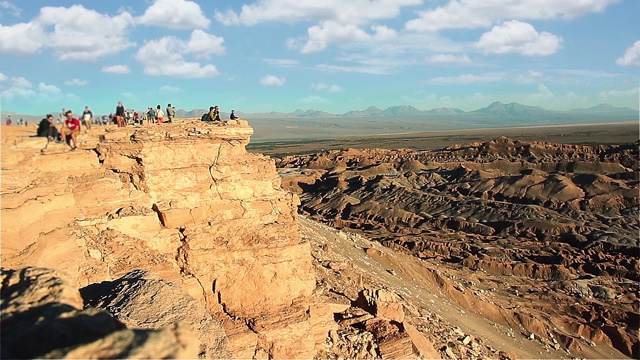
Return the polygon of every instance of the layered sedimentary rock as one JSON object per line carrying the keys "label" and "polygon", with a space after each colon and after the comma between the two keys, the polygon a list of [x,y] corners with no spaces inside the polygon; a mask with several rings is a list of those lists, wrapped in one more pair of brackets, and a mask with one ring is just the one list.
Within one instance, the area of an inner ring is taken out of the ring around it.
{"label": "layered sedimentary rock", "polygon": [[450,270],[466,281],[451,282],[439,275],[437,280],[455,302],[492,320],[521,326],[524,333],[543,338],[576,354],[586,354],[592,346],[612,347],[629,356],[639,356],[637,292],[640,270],[638,258],[638,217],[640,213],[639,160],[638,143],[618,146],[590,146],[518,141],[502,137],[491,141],[458,145],[432,151],[367,149],[350,149],[310,155],[284,157],[278,164],[286,187],[300,194],[303,212],[336,227],[361,232],[389,247],[406,252]]}
{"label": "layered sedimentary rock", "polygon": [[177,286],[196,299],[224,325],[229,339],[229,349],[234,356],[246,358],[261,355],[276,357],[312,357],[316,343],[323,342],[332,322],[332,315],[326,307],[313,301],[311,295],[315,282],[308,243],[301,241],[296,214],[298,197],[282,190],[272,159],[244,151],[253,130],[245,121],[231,121],[223,125],[196,122],[148,127],[124,128],[81,135],[81,150],[70,153],[63,144],[51,144],[41,152],[45,140],[38,138],[2,139],[2,262],[4,267],[41,266],[65,271],[77,287],[118,278],[135,269],[142,269]]}
{"label": "layered sedimentary rock", "polygon": [[83,309],[83,302],[79,292],[64,275],[50,269],[28,267],[17,270],[2,269],[0,276],[2,342],[1,351],[2,358],[132,358],[195,358],[198,354],[198,342],[188,327],[181,324],[174,323],[152,330],[137,330],[127,329],[125,325],[105,312],[94,308]]}

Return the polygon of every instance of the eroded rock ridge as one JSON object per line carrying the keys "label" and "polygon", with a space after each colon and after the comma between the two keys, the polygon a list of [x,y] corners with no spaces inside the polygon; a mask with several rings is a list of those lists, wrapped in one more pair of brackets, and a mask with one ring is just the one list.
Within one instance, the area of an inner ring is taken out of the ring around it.
{"label": "eroded rock ridge", "polygon": [[448,271],[443,275],[433,271],[434,281],[449,292],[452,299],[471,311],[482,312],[485,317],[507,324],[518,324],[520,331],[557,348],[559,344],[573,354],[584,354],[590,346],[610,346],[631,357],[639,357],[637,293],[640,265],[638,258],[639,178],[639,143],[617,146],[594,146],[518,141],[502,137],[491,141],[465,144],[432,151],[364,149],[350,149],[310,155],[285,157],[277,163],[285,186],[300,195],[303,213],[338,228],[361,232],[391,248],[406,252]]}

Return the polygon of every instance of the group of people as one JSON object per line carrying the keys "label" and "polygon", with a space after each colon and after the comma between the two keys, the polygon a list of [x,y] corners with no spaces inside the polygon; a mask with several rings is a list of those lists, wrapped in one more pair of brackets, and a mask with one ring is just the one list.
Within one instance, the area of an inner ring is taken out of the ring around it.
{"label": "group of people", "polygon": [[[65,119],[61,125],[60,131],[56,126],[53,114],[47,114],[45,118],[41,120],[37,130],[37,136],[47,137],[48,141],[47,143],[54,140],[58,142],[66,141],[73,151],[77,150],[78,141],[77,140],[77,136],[81,130],[81,124],[79,120],[73,116],[73,112],[70,110],[65,110],[63,116],[64,114]],[[83,123],[86,124],[86,121],[83,112]],[[85,112],[87,111],[88,107],[85,107]]]}
{"label": "group of people", "polygon": [[[221,121],[219,108],[216,104],[216,106],[212,106],[209,108],[209,112],[202,115],[201,120],[201,121],[210,122],[219,122]],[[230,116],[230,120],[235,120],[239,118],[235,113],[235,110],[231,110]]]}
{"label": "group of people", "polygon": [[[22,118],[19,118],[17,122],[17,125],[21,125],[28,126],[28,121],[24,120],[24,122]],[[13,124],[13,122],[11,118],[11,115],[9,114],[6,119],[6,125],[9,126]]]}
{"label": "group of people", "polygon": [[[63,108],[58,121],[60,128],[59,130],[52,114],[47,114],[45,118],[40,121],[37,131],[37,136],[42,137],[47,137],[49,141],[65,142],[70,146],[72,151],[77,150],[77,136],[81,131],[82,126],[90,129],[93,122],[101,123],[99,118],[94,119],[94,115],[89,106],[85,106],[80,120],[74,117],[72,111]],[[120,100],[117,105],[115,113],[112,113],[109,118],[119,127],[125,127],[130,120],[142,125],[145,120],[150,123],[171,123],[175,117],[176,112],[175,107],[169,103],[164,111],[159,104],[154,108],[150,106],[141,116],[136,112],[127,111]],[[221,121],[219,108],[218,105],[209,107],[209,111],[202,116],[201,120],[211,122]],[[235,120],[239,118],[232,109],[230,115],[230,120]],[[102,123],[106,123],[106,116],[103,116]],[[6,124],[11,124],[9,116]]]}
{"label": "group of people", "polygon": [[113,118],[118,127],[124,127],[131,121],[138,124],[144,124],[145,120],[149,123],[171,123],[175,117],[176,111],[175,107],[171,103],[167,104],[166,109],[162,109],[161,105],[157,105],[156,108],[149,106],[146,111],[141,114],[134,111],[130,113],[126,111],[122,101],[119,101]]}

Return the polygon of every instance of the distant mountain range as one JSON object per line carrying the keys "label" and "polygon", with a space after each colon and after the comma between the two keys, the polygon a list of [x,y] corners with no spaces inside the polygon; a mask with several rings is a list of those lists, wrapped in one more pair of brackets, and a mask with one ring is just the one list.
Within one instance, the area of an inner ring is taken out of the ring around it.
{"label": "distant mountain range", "polygon": [[[504,103],[496,101],[486,107],[472,111],[466,112],[460,109],[443,107],[426,110],[420,110],[412,106],[404,105],[389,107],[383,110],[375,106],[371,106],[363,110],[354,110],[339,114],[332,114],[324,111],[312,109],[306,110],[297,109],[293,112],[246,113],[235,111],[244,119],[258,118],[262,119],[271,118],[362,118],[371,117],[402,118],[406,117],[432,119],[447,117],[474,119],[493,117],[501,119],[510,118],[516,120],[571,120],[577,118],[587,120],[591,119],[610,120],[632,120],[639,119],[639,111],[628,107],[616,107],[606,104],[602,104],[586,109],[576,109],[565,111],[548,110],[537,106],[530,106],[517,103]],[[207,109],[195,109],[190,111],[182,110],[177,111],[177,117],[198,117],[205,113]]]}
{"label": "distant mountain range", "polygon": [[[536,106],[530,106],[517,103],[504,103],[497,101],[486,107],[472,111],[466,112],[460,109],[443,107],[426,110],[420,110],[412,106],[404,105],[389,107],[383,110],[374,106],[361,110],[348,111],[342,114],[332,114],[324,111],[312,109],[304,110],[299,109],[289,113],[279,112],[255,113],[235,112],[242,118],[251,120],[256,119],[280,119],[284,120],[303,119],[356,119],[373,118],[414,119],[454,121],[468,123],[482,122],[486,125],[499,121],[511,121],[515,123],[557,123],[583,121],[589,122],[598,121],[634,120],[640,119],[638,110],[626,107],[615,107],[608,104],[602,104],[585,109],[575,109],[564,111],[549,110]],[[180,109],[176,111],[177,118],[200,118],[208,109],[198,109],[188,110]],[[15,119],[22,118],[29,121],[39,121],[43,116],[37,115],[27,115],[4,112],[2,122],[8,113]],[[228,118],[228,112],[221,112],[221,118]]]}

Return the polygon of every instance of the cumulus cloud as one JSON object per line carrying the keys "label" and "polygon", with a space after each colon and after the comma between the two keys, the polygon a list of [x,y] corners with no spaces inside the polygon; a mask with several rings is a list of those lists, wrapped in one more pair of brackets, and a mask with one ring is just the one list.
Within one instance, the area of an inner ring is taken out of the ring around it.
{"label": "cumulus cloud", "polygon": [[85,8],[81,5],[74,5],[68,8],[60,7],[46,7],[42,8],[36,22],[42,25],[46,28],[53,27],[53,31],[49,35],[50,44],[46,45],[55,48],[59,60],[71,60],[94,61],[100,57],[115,54],[135,45],[127,37],[127,31],[133,23],[133,18],[129,13],[124,12],[112,17]]}
{"label": "cumulus cloud", "polygon": [[223,38],[205,32],[201,30],[194,30],[191,35],[191,37],[188,42],[184,46],[184,52],[194,55],[197,58],[208,58],[212,54],[223,54],[225,51],[225,47],[223,46],[224,40]]}
{"label": "cumulus cloud", "polygon": [[624,55],[616,60],[616,64],[623,66],[636,65],[640,65],[640,41],[636,41],[633,45],[626,50]]}
{"label": "cumulus cloud", "polygon": [[555,53],[561,46],[563,39],[560,37],[547,32],[537,32],[535,28],[530,24],[516,20],[512,20],[501,25],[495,26],[488,32],[482,35],[476,45],[477,47],[482,48],[485,54],[504,54],[511,53],[520,54],[528,56],[547,56]]}
{"label": "cumulus cloud", "polygon": [[173,29],[199,29],[208,28],[211,22],[203,13],[199,4],[193,1],[185,0],[156,0],[145,12],[141,17],[137,18],[138,22],[145,25],[152,26],[165,27]]}
{"label": "cumulus cloud", "polygon": [[101,71],[105,73],[120,74],[128,74],[131,72],[130,68],[126,65],[114,65],[110,66],[107,66],[103,67]]}
{"label": "cumulus cloud", "polygon": [[135,56],[136,59],[145,66],[144,73],[156,76],[168,76],[182,78],[194,78],[213,77],[219,75],[217,68],[211,64],[202,65],[201,63],[192,61],[187,61],[184,56],[192,56],[197,58],[208,57],[212,54],[222,54],[226,51],[223,45],[223,38],[208,34],[200,30],[194,30],[191,35],[190,39],[185,41],[172,36],[168,36],[155,40],[148,41],[140,48]]}
{"label": "cumulus cloud", "polygon": [[387,41],[393,39],[397,36],[396,31],[385,26],[371,26],[372,34],[368,33],[355,24],[343,24],[333,21],[325,21],[317,25],[313,26],[308,29],[308,35],[306,40],[298,40],[294,41],[290,39],[288,43],[289,48],[294,49],[299,48],[302,53],[311,53],[324,50],[330,43],[349,43],[379,41]]}
{"label": "cumulus cloud", "polygon": [[0,52],[19,54],[32,54],[43,48],[53,48],[59,60],[68,60],[94,61],[100,57],[117,53],[134,45],[127,37],[126,32],[133,23],[130,13],[124,12],[112,17],[87,9],[81,5],[74,5],[68,8],[62,7],[43,7],[37,17],[30,22],[17,24],[9,26],[0,26]]}
{"label": "cumulus cloud", "polygon": [[252,4],[244,5],[239,13],[229,10],[223,12],[217,11],[215,15],[217,21],[226,25],[240,24],[247,25],[254,25],[262,22],[277,21],[289,23],[299,21],[310,21],[314,22],[333,21],[343,24],[366,24],[376,20],[394,18],[398,16],[403,7],[422,4],[422,0],[352,0],[348,1],[338,0],[325,0],[321,2],[314,0],[259,0]]}
{"label": "cumulus cloud", "polygon": [[0,82],[4,81],[8,79],[8,77],[2,73],[0,73]]}
{"label": "cumulus cloud", "polygon": [[216,11],[216,19],[220,22],[227,25],[237,24],[252,25],[269,21],[273,21],[289,23],[300,22],[313,22],[318,23],[307,28],[307,37],[291,38],[286,41],[286,46],[290,49],[298,50],[303,53],[311,53],[325,50],[330,43],[351,43],[381,41],[388,41],[397,37],[396,31],[384,25],[373,24],[367,31],[365,26],[379,20],[396,18],[404,7],[422,4],[422,0],[328,0],[320,2],[313,0],[261,0],[251,4],[242,6],[241,12],[230,10],[224,12]]}
{"label": "cumulus cloud", "polygon": [[280,78],[274,75],[267,75],[260,79],[260,84],[266,86],[281,86],[285,85],[286,81],[286,79],[284,78]]}
{"label": "cumulus cloud", "polygon": [[496,23],[510,19],[535,20],[558,19],[572,19],[589,13],[602,11],[610,5],[618,2],[620,0],[592,0],[570,1],[542,0],[496,1],[474,0],[451,0],[446,5],[424,11],[417,12],[420,16],[405,23],[405,29],[413,31],[436,31],[444,29],[469,28],[487,28]]}
{"label": "cumulus cloud", "polygon": [[35,53],[48,43],[48,36],[44,31],[40,24],[32,22],[28,23],[21,23],[9,26],[4,26],[0,25],[0,53],[9,53],[19,55],[26,55]]}
{"label": "cumulus cloud", "polygon": [[346,91],[343,88],[336,84],[330,85],[323,83],[316,83],[318,84],[313,84],[311,85],[314,90],[318,91],[322,91],[332,93],[338,93]]}
{"label": "cumulus cloud", "polygon": [[472,60],[465,54],[460,55],[448,54],[435,54],[425,58],[425,62],[432,64],[471,64]]}
{"label": "cumulus cloud", "polygon": [[64,82],[65,85],[76,86],[82,86],[88,84],[88,81],[75,78],[71,79]]}
{"label": "cumulus cloud", "polygon": [[29,100],[52,103],[56,103],[62,100],[78,100],[77,96],[73,94],[66,94],[58,87],[41,82],[35,86],[28,80],[22,77],[14,77],[8,80],[9,84],[8,88],[0,92],[0,96],[4,99],[9,102],[16,100]]}

